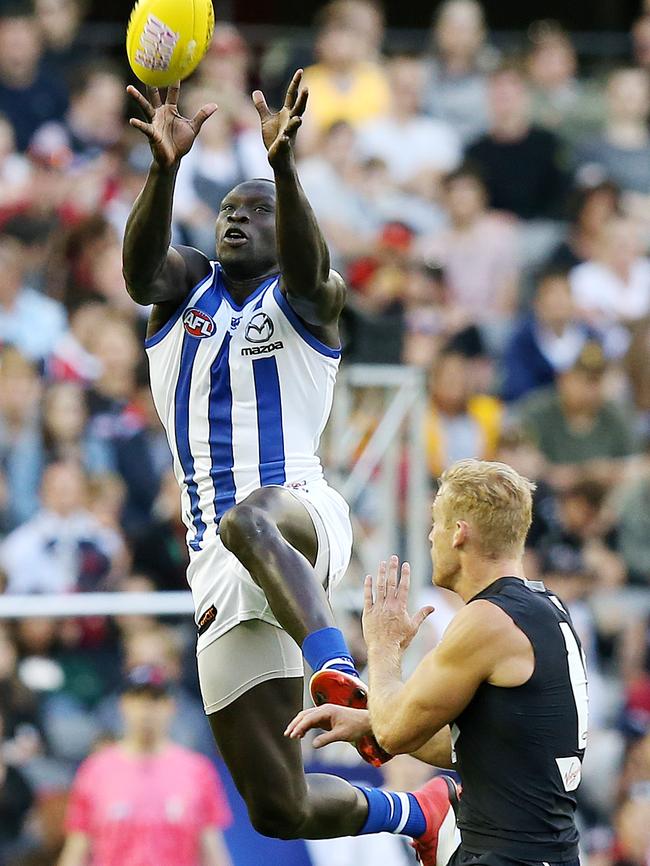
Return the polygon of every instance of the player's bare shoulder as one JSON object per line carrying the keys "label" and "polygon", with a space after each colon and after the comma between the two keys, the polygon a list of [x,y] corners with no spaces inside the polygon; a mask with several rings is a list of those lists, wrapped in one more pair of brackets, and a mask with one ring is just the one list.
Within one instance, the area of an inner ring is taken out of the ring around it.
{"label": "player's bare shoulder", "polygon": [[534,669],[534,654],[530,641],[504,610],[486,599],[478,599],[469,603],[458,612],[448,627],[438,648],[442,653],[463,665],[474,665],[481,673],[483,679],[493,685],[511,687],[521,685],[529,679]]}

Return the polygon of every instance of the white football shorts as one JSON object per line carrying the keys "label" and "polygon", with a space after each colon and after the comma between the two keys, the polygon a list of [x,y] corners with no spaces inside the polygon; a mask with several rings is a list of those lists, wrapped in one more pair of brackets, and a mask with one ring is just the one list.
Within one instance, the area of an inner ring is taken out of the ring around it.
{"label": "white football shorts", "polygon": [[[205,710],[209,714],[223,708],[254,686],[268,679],[303,676],[303,666],[301,649],[280,627],[263,592],[237,558],[224,547],[219,535],[205,537],[202,551],[191,552],[188,576],[194,600],[198,631],[197,652],[199,679]],[[345,574],[351,555],[352,533],[347,502],[323,479],[303,484],[284,485],[286,489],[302,502],[312,518],[318,539],[318,552],[314,571],[329,593]]]}

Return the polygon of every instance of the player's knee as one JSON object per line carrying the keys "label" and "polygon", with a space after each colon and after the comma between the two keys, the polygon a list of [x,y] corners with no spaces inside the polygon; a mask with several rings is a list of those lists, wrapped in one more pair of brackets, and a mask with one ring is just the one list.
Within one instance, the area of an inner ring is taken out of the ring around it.
{"label": "player's knee", "polygon": [[263,799],[249,804],[249,816],[254,829],[260,834],[268,837],[286,840],[302,838],[302,829],[307,819],[307,815],[304,806],[298,803],[290,803],[285,800],[281,801],[274,799]]}
{"label": "player's knee", "polygon": [[239,550],[249,549],[257,541],[261,541],[264,535],[272,526],[270,519],[263,509],[253,505],[242,503],[233,507],[222,517],[219,527],[219,533],[224,546],[236,555]]}

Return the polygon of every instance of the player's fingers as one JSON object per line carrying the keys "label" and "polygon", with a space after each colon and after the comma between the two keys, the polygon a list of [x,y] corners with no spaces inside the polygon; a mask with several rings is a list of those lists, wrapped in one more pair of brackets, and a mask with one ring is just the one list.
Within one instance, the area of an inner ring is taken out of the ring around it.
{"label": "player's fingers", "polygon": [[410,585],[410,574],[411,576],[410,565],[407,561],[402,564],[399,586],[397,589],[397,594],[400,600],[406,605],[408,597]]}
{"label": "player's fingers", "polygon": [[180,91],[180,81],[176,81],[168,87],[167,91],[166,100],[166,104],[175,106],[177,105]]}
{"label": "player's fingers", "polygon": [[425,606],[417,612],[413,618],[412,622],[415,632],[417,632],[424,621],[428,617],[434,612],[435,608],[432,606]]}
{"label": "player's fingers", "polygon": [[306,109],[309,93],[308,88],[303,88],[298,97],[294,105],[291,113],[293,117],[299,117],[303,115]]}
{"label": "player's fingers", "polygon": [[298,69],[294,74],[286,92],[284,104],[284,107],[288,109],[292,109],[296,102],[299,88],[303,73],[303,69]]}
{"label": "player's fingers", "polygon": [[379,566],[377,578],[377,600],[383,600],[386,595],[386,577],[387,565],[386,561],[381,561]]}
{"label": "player's fingers", "polygon": [[315,737],[312,742],[313,747],[317,749],[332,743],[341,741],[341,737],[334,731],[327,731]]}
{"label": "player's fingers", "polygon": [[310,730],[316,727],[329,729],[331,722],[331,707],[323,706],[324,707],[311,708],[302,711],[290,722],[285,731],[285,735],[294,738],[301,738]]}
{"label": "player's fingers", "polygon": [[373,580],[371,575],[366,575],[364,582],[364,610],[367,611],[371,610],[373,606]]}
{"label": "player's fingers", "polygon": [[146,123],[136,118],[129,118],[129,124],[133,127],[144,133],[148,138],[153,138],[154,132],[153,127],[150,123]]}
{"label": "player's fingers", "polygon": [[302,123],[302,119],[299,117],[292,117],[288,122],[285,131],[285,138],[293,138],[296,134],[298,130]]}
{"label": "player's fingers", "polygon": [[160,95],[159,89],[156,87],[151,87],[147,86],[147,94],[150,102],[154,108],[158,108],[162,105],[162,101]]}
{"label": "player's fingers", "polygon": [[147,118],[150,120],[154,117],[155,110],[151,103],[147,99],[137,88],[130,84],[127,88],[128,93],[138,104]]}
{"label": "player's fingers", "polygon": [[392,555],[389,561],[387,573],[386,592],[387,596],[396,595],[397,591],[399,564],[399,559],[396,555]]}
{"label": "player's fingers", "polygon": [[196,113],[190,122],[194,132],[198,134],[204,122],[216,112],[218,107],[215,103],[210,103],[205,105],[200,109]]}
{"label": "player's fingers", "polygon": [[269,108],[263,93],[259,90],[255,90],[252,94],[252,98],[253,102],[262,122],[266,120],[271,116],[271,112]]}

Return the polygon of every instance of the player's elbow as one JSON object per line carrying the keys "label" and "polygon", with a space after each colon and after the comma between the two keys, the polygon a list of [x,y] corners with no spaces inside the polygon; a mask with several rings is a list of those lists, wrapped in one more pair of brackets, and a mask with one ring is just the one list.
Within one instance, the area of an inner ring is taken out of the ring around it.
{"label": "player's elbow", "polygon": [[375,725],[373,722],[373,731],[375,738],[382,749],[391,755],[395,756],[401,754],[409,754],[413,751],[407,731],[393,724]]}
{"label": "player's elbow", "polygon": [[372,727],[375,738],[381,747],[391,755],[408,754],[413,754],[426,743],[435,731],[425,732],[418,725],[414,724],[410,714],[405,714],[400,716],[394,716],[390,719],[377,721],[373,718]]}

